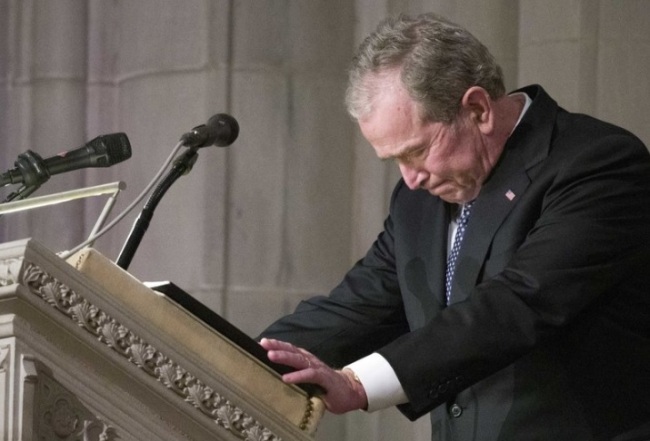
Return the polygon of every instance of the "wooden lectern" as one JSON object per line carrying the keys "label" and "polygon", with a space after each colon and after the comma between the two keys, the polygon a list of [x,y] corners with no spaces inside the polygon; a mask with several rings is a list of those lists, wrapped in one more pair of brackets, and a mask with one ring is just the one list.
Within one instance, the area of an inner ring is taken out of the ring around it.
{"label": "wooden lectern", "polygon": [[31,239],[0,245],[0,441],[65,440],[93,441],[214,440],[276,441],[311,440],[324,410],[323,402],[303,388],[284,384],[276,370],[167,296],[149,288],[93,249],[84,250],[64,260]]}

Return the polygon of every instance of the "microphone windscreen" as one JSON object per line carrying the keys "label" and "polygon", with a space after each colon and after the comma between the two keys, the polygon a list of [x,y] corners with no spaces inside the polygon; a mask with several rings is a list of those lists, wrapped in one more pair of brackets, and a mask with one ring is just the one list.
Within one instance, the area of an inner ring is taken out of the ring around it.
{"label": "microphone windscreen", "polygon": [[239,125],[235,118],[227,114],[221,113],[213,116],[207,121],[207,126],[211,134],[210,138],[214,137],[214,141],[209,144],[222,147],[230,145],[237,139],[239,132]]}
{"label": "microphone windscreen", "polygon": [[113,134],[101,135],[89,142],[88,145],[93,148],[98,148],[103,150],[106,154],[107,162],[104,166],[108,167],[126,160],[130,158],[132,153],[129,139],[125,133],[115,133]]}

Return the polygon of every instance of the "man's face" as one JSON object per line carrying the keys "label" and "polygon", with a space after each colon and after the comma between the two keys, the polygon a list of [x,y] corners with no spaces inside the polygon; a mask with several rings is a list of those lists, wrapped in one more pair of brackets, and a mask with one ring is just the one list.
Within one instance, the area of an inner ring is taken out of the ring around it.
{"label": "man's face", "polygon": [[379,158],[396,160],[406,184],[411,189],[424,189],[446,201],[454,203],[470,202],[478,196],[481,186],[489,174],[491,166],[486,156],[486,147],[480,132],[475,125],[470,111],[464,108],[455,122],[451,124],[423,121],[419,116],[417,105],[400,85],[398,81],[385,80],[386,84],[373,102],[372,112],[359,119],[359,125],[362,133],[375,150]]}

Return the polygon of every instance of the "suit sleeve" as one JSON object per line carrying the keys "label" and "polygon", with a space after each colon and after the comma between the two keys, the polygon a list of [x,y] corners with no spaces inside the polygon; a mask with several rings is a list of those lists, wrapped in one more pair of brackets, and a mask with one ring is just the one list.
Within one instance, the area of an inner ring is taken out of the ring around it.
{"label": "suit sleeve", "polygon": [[385,221],[384,229],[363,259],[357,262],[340,283],[328,296],[318,296],[301,302],[293,313],[278,320],[265,330],[260,337],[268,337],[290,342],[313,353],[333,367],[342,367],[371,353],[408,331],[408,325],[405,318],[396,274],[393,248],[394,244],[392,222],[390,217]]}

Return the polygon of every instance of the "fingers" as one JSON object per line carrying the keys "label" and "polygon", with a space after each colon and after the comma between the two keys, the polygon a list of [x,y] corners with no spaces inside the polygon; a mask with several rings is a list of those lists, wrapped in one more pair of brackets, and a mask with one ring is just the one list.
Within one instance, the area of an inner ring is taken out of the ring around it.
{"label": "fingers", "polygon": [[306,350],[297,347],[289,343],[277,340],[264,338],[259,343],[267,350],[269,359],[273,362],[286,365],[300,370],[309,369],[321,364],[317,358]]}
{"label": "fingers", "polygon": [[264,347],[265,349],[269,350],[276,349],[280,349],[294,347],[293,345],[287,342],[282,341],[273,339],[266,338],[262,338],[260,342],[260,345]]}
{"label": "fingers", "polygon": [[319,379],[322,376],[320,371],[328,367],[311,353],[301,348],[299,348],[289,343],[277,340],[264,338],[259,342],[267,351],[267,356],[272,362],[292,367],[296,370],[282,376],[283,381],[287,383],[294,384],[307,383],[321,385]]}
{"label": "fingers", "polygon": [[351,379],[349,373],[332,369],[311,353],[290,343],[272,339],[263,338],[260,342],[261,346],[267,350],[268,358],[275,363],[287,365],[296,369],[296,371],[282,375],[283,381],[287,383],[309,383],[319,385],[324,392],[321,396],[327,408],[330,412],[338,414],[353,410],[367,407],[367,398],[361,384]]}

